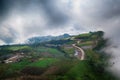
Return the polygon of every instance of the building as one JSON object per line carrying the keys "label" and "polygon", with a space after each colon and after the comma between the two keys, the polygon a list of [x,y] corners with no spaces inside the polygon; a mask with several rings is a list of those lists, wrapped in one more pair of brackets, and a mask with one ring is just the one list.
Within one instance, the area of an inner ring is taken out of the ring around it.
{"label": "building", "polygon": [[17,55],[19,54],[15,55],[3,61],[6,63],[10,63],[19,62],[20,60],[23,56],[21,55]]}

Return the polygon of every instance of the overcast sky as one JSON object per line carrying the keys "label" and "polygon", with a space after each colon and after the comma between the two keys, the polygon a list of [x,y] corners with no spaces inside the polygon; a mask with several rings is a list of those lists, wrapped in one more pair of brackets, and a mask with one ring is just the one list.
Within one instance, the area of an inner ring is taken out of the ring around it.
{"label": "overcast sky", "polygon": [[120,48],[120,0],[0,0],[0,45],[4,43],[20,43],[27,39],[29,37],[35,36],[54,35],[58,35],[66,33],[73,34],[77,34],[90,31],[101,30],[105,31],[105,38],[110,38],[110,41],[108,47],[104,50],[108,53],[109,53],[113,54],[114,58],[109,61],[111,62],[115,62],[115,63],[111,69],[116,75],[116,73],[120,74],[120,56],[119,52]]}
{"label": "overcast sky", "polygon": [[[120,12],[120,5],[119,7],[120,0],[75,0],[0,0],[0,43],[20,43],[27,39],[29,37],[35,36],[52,35],[58,35],[66,33],[73,34],[78,34],[84,32],[99,30],[109,31],[114,29],[113,26],[119,31],[117,28],[118,28]],[[111,37],[112,34],[108,32],[108,33]],[[117,31],[115,30],[114,30],[115,32]]]}
{"label": "overcast sky", "polygon": [[106,36],[109,37],[114,36],[115,38],[119,38],[115,36],[117,35],[118,37],[120,26],[119,28],[120,14],[120,0],[74,0],[0,0],[0,43],[20,43],[27,39],[29,37],[35,36],[54,35],[58,35],[66,33],[73,34],[77,34],[85,32],[93,31],[98,30],[102,30],[106,32]]}
{"label": "overcast sky", "polygon": [[[101,26],[101,24],[94,22],[90,22],[93,20],[92,17],[98,17],[98,18],[102,16],[99,12],[96,7],[98,7],[100,10],[101,12],[101,6],[102,2],[100,0],[101,4],[100,4],[94,0],[93,0],[92,4],[90,0],[83,0],[85,1],[79,0],[38,0],[0,0],[0,43],[14,43],[12,42],[18,43],[22,42],[27,39],[26,38],[34,36],[38,36],[38,35],[42,36],[47,35],[58,35],[66,33],[73,34],[78,34],[84,32],[92,31],[102,29],[95,26]],[[103,4],[104,6],[104,3]]]}

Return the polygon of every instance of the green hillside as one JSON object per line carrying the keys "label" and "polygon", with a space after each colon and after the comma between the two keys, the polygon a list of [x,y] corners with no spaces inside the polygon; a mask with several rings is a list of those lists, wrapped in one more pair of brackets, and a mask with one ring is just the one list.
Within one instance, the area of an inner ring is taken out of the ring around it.
{"label": "green hillside", "polygon": [[[37,44],[33,44],[15,45],[11,45],[1,46],[0,49],[0,79],[2,80],[6,79],[11,80],[116,80],[113,75],[106,71],[106,66],[108,66],[107,59],[108,61],[109,56],[104,54],[104,52],[100,51],[100,50],[106,46],[106,42],[108,41],[103,38],[104,32],[100,31],[95,31],[97,32],[91,32],[78,35],[69,37],[68,39],[57,40],[49,41],[45,43]],[[85,53],[85,59],[83,60],[81,60],[77,58],[79,56],[75,56],[75,51],[77,50],[73,45],[73,44],[77,46],[78,47],[82,48]],[[8,61],[11,57],[14,58],[14,57],[19,58],[14,60],[12,61],[14,62],[7,63],[4,61],[8,59]]]}

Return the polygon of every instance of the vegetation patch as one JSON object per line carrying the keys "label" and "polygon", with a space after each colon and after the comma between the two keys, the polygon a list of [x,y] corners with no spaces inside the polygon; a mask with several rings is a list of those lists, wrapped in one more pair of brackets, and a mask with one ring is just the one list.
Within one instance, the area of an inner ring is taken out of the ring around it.
{"label": "vegetation patch", "polygon": [[29,66],[44,67],[49,67],[49,66],[59,60],[55,58],[44,58],[42,59],[41,59],[28,65]]}

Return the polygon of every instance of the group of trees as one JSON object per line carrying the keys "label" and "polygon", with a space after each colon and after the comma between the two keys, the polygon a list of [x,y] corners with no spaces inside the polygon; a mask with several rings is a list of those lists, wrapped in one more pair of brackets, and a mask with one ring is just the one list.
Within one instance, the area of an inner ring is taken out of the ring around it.
{"label": "group of trees", "polygon": [[80,39],[85,41],[86,40],[91,40],[96,39],[97,40],[103,36],[104,34],[104,32],[102,31],[98,31],[94,32],[91,32],[83,34],[81,34],[75,37],[76,39]]}

